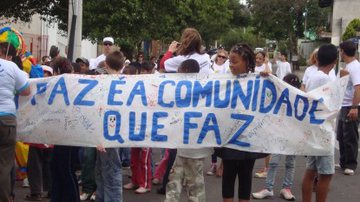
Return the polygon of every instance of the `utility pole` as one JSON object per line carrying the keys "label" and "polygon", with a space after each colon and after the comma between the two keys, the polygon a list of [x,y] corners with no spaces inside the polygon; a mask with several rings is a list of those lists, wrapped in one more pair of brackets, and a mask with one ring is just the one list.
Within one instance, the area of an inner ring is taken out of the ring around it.
{"label": "utility pole", "polygon": [[69,0],[68,27],[68,50],[67,57],[72,63],[76,58],[81,56],[81,52],[82,30],[82,16],[83,10],[82,8],[83,0]]}

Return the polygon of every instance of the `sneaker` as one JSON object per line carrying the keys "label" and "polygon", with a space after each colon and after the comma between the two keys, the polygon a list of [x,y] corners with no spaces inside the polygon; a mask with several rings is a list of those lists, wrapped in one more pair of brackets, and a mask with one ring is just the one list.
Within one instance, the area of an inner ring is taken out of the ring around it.
{"label": "sneaker", "polygon": [[274,195],[273,192],[274,191],[269,191],[268,189],[264,189],[258,192],[252,193],[252,197],[255,199],[262,199],[266,198],[271,197]]}
{"label": "sneaker", "polygon": [[286,200],[291,201],[295,201],[295,196],[292,194],[290,189],[288,188],[283,188],[282,190],[281,188],[280,195],[280,196]]}
{"label": "sneaker", "polygon": [[343,170],[340,164],[335,164],[335,169],[338,170]]}
{"label": "sneaker", "polygon": [[216,174],[217,167],[216,164],[212,164],[210,169],[206,174],[210,176],[212,176]]}
{"label": "sneaker", "polygon": [[29,184],[28,178],[25,178],[23,181],[22,186],[23,188],[27,188],[30,187]]}
{"label": "sneaker", "polygon": [[135,193],[139,194],[143,194],[146,193],[150,191],[151,190],[143,187],[139,187],[139,188],[135,190]]}
{"label": "sneaker", "polygon": [[260,171],[255,173],[254,177],[259,178],[266,178],[267,176],[267,170],[265,167],[264,169]]}
{"label": "sneaker", "polygon": [[154,178],[152,181],[152,184],[157,185],[161,184],[160,180],[158,178]]}
{"label": "sneaker", "polygon": [[96,193],[95,192],[91,195],[90,200],[91,201],[95,201],[96,199]]}
{"label": "sneaker", "polygon": [[87,193],[83,192],[85,193],[80,194],[80,200],[83,201],[88,200],[91,195],[90,193]]}
{"label": "sneaker", "polygon": [[122,187],[126,190],[133,190],[137,188],[137,186],[131,182],[127,184]]}
{"label": "sneaker", "polygon": [[344,172],[345,175],[350,175],[350,176],[354,175],[354,170],[350,169],[345,169]]}

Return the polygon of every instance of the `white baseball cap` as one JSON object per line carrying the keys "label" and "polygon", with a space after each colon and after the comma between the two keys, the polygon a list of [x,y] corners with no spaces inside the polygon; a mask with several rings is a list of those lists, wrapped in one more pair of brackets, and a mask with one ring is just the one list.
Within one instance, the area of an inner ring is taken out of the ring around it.
{"label": "white baseball cap", "polygon": [[103,40],[103,42],[112,42],[110,43],[114,44],[114,39],[111,37],[105,37]]}
{"label": "white baseball cap", "polygon": [[50,75],[53,75],[53,69],[49,66],[45,65],[41,65],[41,69],[42,68],[44,72],[46,71],[52,74]]}

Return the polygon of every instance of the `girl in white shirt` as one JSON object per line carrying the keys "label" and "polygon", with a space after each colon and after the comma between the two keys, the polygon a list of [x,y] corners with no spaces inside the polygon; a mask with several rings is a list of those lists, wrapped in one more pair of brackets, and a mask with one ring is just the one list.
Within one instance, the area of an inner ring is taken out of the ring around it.
{"label": "girl in white shirt", "polygon": [[220,49],[216,55],[214,62],[211,66],[211,68],[214,73],[218,73],[222,74],[226,72],[226,68],[227,69],[229,65],[228,58],[228,52],[225,50],[221,49],[221,51]]}
{"label": "girl in white shirt", "polygon": [[266,56],[266,53],[264,51],[260,51],[256,53],[256,61],[255,72],[261,72],[265,71],[268,72],[272,72],[272,69]]}

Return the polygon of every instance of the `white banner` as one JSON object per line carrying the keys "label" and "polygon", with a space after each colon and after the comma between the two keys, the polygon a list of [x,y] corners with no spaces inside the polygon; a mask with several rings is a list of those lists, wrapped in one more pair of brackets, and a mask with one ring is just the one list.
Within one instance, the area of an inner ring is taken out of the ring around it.
{"label": "white banner", "polygon": [[190,148],[209,147],[219,147],[223,146],[240,150],[273,153],[303,155],[326,155],[333,152],[335,139],[334,126],[336,116],[341,104],[348,78],[343,78],[307,93],[301,91],[272,76],[265,78],[255,74],[250,74],[245,77],[237,77],[230,75],[211,75],[203,78],[198,74],[163,74],[127,76],[123,75],[107,75],[91,76],[71,74],[39,79],[31,79],[30,84],[33,95],[19,98],[18,121],[18,139],[25,142],[81,146],[128,147]]}

